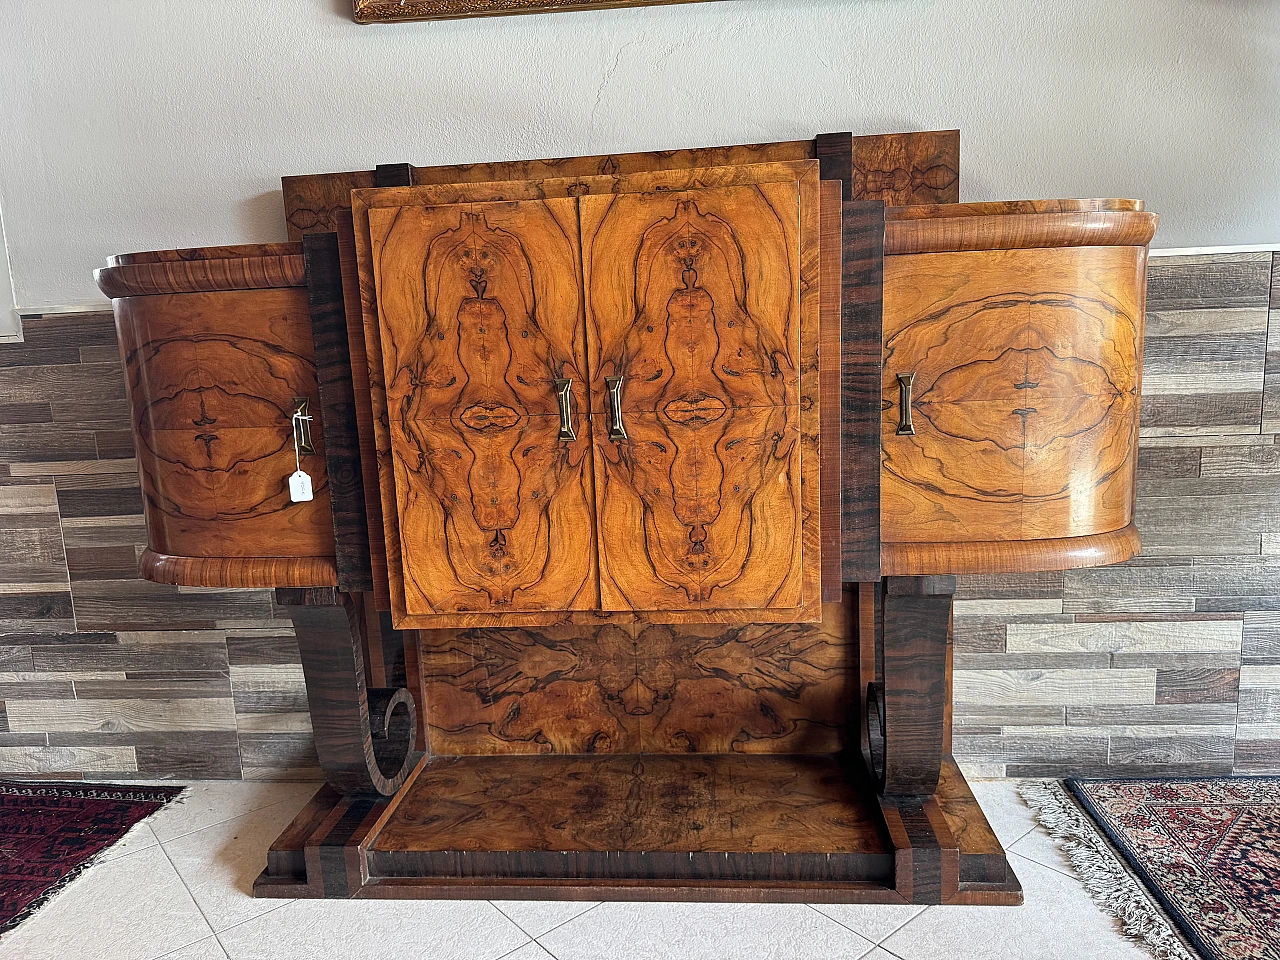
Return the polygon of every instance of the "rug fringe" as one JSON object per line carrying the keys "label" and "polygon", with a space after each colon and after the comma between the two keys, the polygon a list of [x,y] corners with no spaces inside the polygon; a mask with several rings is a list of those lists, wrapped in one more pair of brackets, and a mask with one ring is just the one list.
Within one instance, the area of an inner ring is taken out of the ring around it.
{"label": "rug fringe", "polygon": [[1129,938],[1144,945],[1160,960],[1197,960],[1197,955],[1189,950],[1173,926],[1135,877],[1131,875],[1092,822],[1058,781],[1025,781],[1019,785],[1019,792],[1026,803],[1036,811],[1039,822],[1064,849],[1074,870],[1095,903],[1118,920]]}

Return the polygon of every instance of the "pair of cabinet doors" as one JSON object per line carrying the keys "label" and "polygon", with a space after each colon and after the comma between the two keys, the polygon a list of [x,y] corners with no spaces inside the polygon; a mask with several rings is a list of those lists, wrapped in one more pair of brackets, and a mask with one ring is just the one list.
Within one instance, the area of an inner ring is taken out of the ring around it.
{"label": "pair of cabinet doors", "polygon": [[802,602],[799,187],[794,181],[678,191],[368,208],[367,257],[375,294],[406,614],[424,615],[797,608]]}

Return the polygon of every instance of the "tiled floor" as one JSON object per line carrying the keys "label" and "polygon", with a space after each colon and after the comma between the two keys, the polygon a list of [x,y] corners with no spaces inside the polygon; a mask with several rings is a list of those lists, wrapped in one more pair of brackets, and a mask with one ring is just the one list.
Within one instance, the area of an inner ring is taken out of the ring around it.
{"label": "tiled floor", "polygon": [[544,960],[686,958],[804,958],[886,960],[1097,958],[1141,960],[1149,955],[1119,935],[1113,921],[1096,908],[1008,780],[973,785],[1025,888],[1027,904],[1020,908],[600,903],[256,900],[250,896],[251,884],[263,865],[267,847],[315,790],[315,785],[206,781],[195,784],[189,797],[142,824],[34,917],[0,939],[0,960],[157,960],[291,960],[295,958],[431,958],[435,960]]}

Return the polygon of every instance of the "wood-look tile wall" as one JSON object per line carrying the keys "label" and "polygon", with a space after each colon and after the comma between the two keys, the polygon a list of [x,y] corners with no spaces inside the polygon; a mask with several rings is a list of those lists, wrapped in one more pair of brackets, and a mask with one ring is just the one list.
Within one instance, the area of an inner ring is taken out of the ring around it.
{"label": "wood-look tile wall", "polygon": [[113,319],[105,314],[62,314],[25,321],[25,343],[0,345],[0,774],[54,773],[89,777],[122,775],[232,778],[318,776],[304,687],[291,622],[278,616],[269,591],[196,590],[151,584],[137,578],[137,556],[144,541],[140,495]]}
{"label": "wood-look tile wall", "polygon": [[[1280,380],[1280,272],[1265,253],[1154,259],[1151,268],[1138,514],[1145,544],[1142,558],[1113,568],[1020,576],[962,578],[957,601],[955,751],[969,769],[999,775],[1174,771],[1181,773],[1280,771]],[[23,344],[0,345],[0,774],[262,778],[318,776],[295,641],[267,591],[195,590],[149,584],[136,578],[136,557],[144,540],[139,492],[112,319],[105,314],[63,314],[27,320]]]}

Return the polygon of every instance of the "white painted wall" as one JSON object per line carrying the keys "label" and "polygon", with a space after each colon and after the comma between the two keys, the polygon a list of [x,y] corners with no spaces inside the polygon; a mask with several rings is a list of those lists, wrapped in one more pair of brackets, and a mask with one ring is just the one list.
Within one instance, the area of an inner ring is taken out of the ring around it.
{"label": "white painted wall", "polygon": [[1163,218],[1157,247],[1280,242],[1280,4],[1271,0],[737,0],[642,9],[361,27],[350,20],[348,0],[0,0],[0,188],[17,302],[25,308],[97,298],[90,271],[113,252],[199,244],[275,240],[285,237],[278,187],[280,174],[368,168],[377,162],[443,163],[798,138],[846,128],[859,133],[961,127],[963,199],[1094,196],[1142,196]]}

